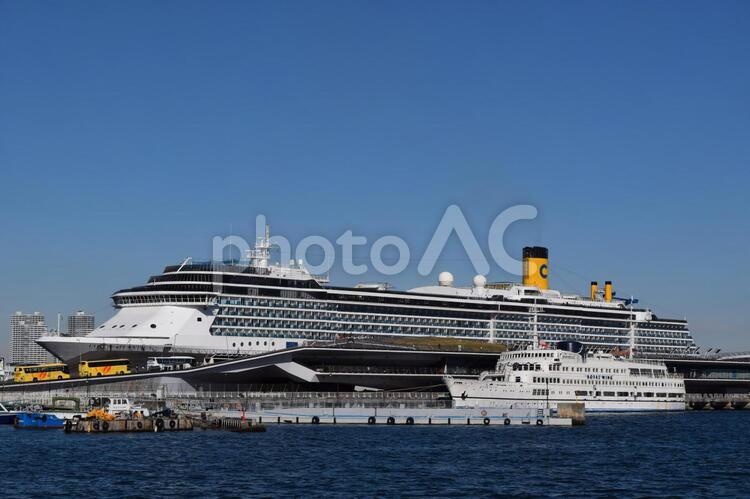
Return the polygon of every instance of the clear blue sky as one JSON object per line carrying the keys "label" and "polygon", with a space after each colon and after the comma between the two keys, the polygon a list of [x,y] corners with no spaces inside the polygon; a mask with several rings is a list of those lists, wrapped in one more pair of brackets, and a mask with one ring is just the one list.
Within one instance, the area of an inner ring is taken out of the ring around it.
{"label": "clear blue sky", "polygon": [[[348,228],[373,240],[384,234],[398,234],[416,249],[424,248],[446,206],[459,204],[484,246],[489,223],[503,209],[519,202],[538,206],[540,218],[514,226],[506,242],[517,253],[525,243],[551,247],[553,287],[585,293],[589,279],[611,279],[622,295],[634,294],[660,315],[688,318],[699,344],[750,350],[746,305],[750,134],[750,5],[746,2],[264,2],[44,2],[0,1],[0,318],[0,353],[7,348],[9,316],[17,309],[67,314],[81,308],[96,312],[98,322],[112,313],[108,296],[117,289],[142,283],[165,265],[187,257],[208,258],[213,235],[251,234],[255,215],[266,214],[274,231],[296,240],[310,233],[336,237]],[[452,270],[460,283],[470,282],[472,270],[453,245],[437,270]],[[417,276],[416,263],[391,281],[403,288],[435,280]],[[359,280],[333,273],[340,284]],[[489,279],[509,278],[495,268]]]}

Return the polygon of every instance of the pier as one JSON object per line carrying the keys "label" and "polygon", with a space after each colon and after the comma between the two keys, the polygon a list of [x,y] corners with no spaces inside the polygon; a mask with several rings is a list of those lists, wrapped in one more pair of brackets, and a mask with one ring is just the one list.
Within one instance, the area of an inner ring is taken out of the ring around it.
{"label": "pier", "polygon": [[737,410],[750,409],[750,394],[744,393],[717,393],[705,394],[691,393],[686,395],[686,407],[693,410]]}
{"label": "pier", "polygon": [[[440,392],[243,392],[173,393],[167,397],[152,397],[147,393],[135,391],[119,392],[99,390],[67,397],[65,401],[68,406],[85,407],[99,406],[104,398],[127,399],[156,412],[168,409],[197,421],[209,421],[235,419],[249,419],[264,424],[345,424],[392,425],[499,425],[572,426],[586,423],[583,404],[562,404],[558,410],[541,407],[504,409],[496,408],[454,408],[447,394]],[[49,410],[64,411],[65,407],[54,407],[59,398],[47,392],[38,392],[34,395],[18,393],[15,403],[35,404]],[[101,425],[98,429],[92,427],[75,431],[102,431]],[[149,431],[134,424],[131,431]]]}

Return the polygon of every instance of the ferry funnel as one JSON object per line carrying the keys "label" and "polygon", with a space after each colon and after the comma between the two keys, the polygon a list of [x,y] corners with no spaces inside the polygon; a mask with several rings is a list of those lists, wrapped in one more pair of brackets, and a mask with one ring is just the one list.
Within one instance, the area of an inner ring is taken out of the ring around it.
{"label": "ferry funnel", "polygon": [[604,297],[606,302],[611,302],[613,297],[612,283],[611,281],[607,281],[605,282],[605,286]]}
{"label": "ferry funnel", "polygon": [[544,290],[548,289],[548,249],[544,247],[523,247],[523,284],[527,286],[533,286]]}
{"label": "ferry funnel", "polygon": [[590,299],[594,302],[597,298],[598,286],[598,282],[594,281],[592,281],[590,285]]}
{"label": "ferry funnel", "polygon": [[582,354],[584,351],[584,346],[582,343],[575,341],[569,340],[567,341],[563,341],[557,342],[556,347],[557,349],[570,352]]}

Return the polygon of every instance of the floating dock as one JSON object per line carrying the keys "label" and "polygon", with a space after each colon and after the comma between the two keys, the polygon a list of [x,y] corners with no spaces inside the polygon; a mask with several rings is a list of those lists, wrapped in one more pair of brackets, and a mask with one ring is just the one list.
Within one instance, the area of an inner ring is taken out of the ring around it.
{"label": "floating dock", "polygon": [[[86,401],[102,398],[123,398],[140,401],[151,411],[169,409],[182,418],[189,419],[195,429],[220,429],[219,421],[227,420],[222,429],[233,429],[236,421],[249,420],[260,426],[275,424],[328,424],[391,425],[461,425],[484,426],[571,426],[585,423],[584,404],[562,404],[556,409],[538,407],[506,409],[494,408],[454,408],[451,401],[443,392],[363,392],[267,392],[205,393],[198,396],[175,396],[168,399],[150,400],[143,393],[99,393],[88,395]],[[130,419],[123,423],[94,426],[93,418],[81,418],[74,429],[72,421],[69,432],[155,431],[156,423],[145,418]],[[181,419],[173,421],[173,417],[152,414],[151,418],[164,418],[163,431],[187,430]],[[241,431],[258,431],[245,429],[250,423],[239,423]]]}
{"label": "floating dock", "polygon": [[585,424],[585,418],[582,404],[568,404],[556,410],[546,409],[511,409],[483,408],[469,409],[431,408],[326,408],[322,407],[279,409],[270,409],[259,411],[247,412],[246,417],[257,420],[261,424],[347,424],[370,425],[470,425],[493,426],[569,426]]}
{"label": "floating dock", "polygon": [[194,421],[194,425],[199,428],[206,430],[223,430],[235,432],[266,432],[266,427],[256,420],[251,418],[235,417],[226,417],[225,418],[213,419],[214,420],[199,419]]}
{"label": "floating dock", "polygon": [[179,416],[180,417],[159,417],[135,418],[104,420],[94,418],[86,419],[77,419],[67,420],[64,427],[65,433],[96,433],[119,432],[153,432],[176,431],[189,431],[193,430],[193,423],[191,419]]}

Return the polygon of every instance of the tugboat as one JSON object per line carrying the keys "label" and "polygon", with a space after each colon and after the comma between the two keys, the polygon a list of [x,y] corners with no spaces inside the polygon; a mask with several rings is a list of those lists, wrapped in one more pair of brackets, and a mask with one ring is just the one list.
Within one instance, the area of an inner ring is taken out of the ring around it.
{"label": "tugboat", "polygon": [[10,411],[0,402],[0,425],[10,425],[15,423],[16,415],[19,413],[16,411]]}
{"label": "tugboat", "polygon": [[39,413],[22,412],[16,414],[14,426],[17,429],[63,429],[65,422],[65,420],[51,414]]}

